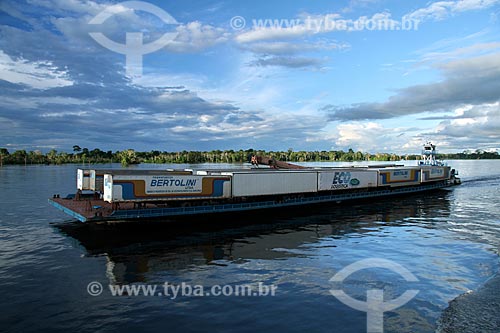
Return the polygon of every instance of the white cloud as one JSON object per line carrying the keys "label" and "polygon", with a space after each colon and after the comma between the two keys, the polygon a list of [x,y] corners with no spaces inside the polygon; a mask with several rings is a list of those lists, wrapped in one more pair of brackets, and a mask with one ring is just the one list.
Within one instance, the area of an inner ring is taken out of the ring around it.
{"label": "white cloud", "polygon": [[434,64],[434,67],[439,69],[444,79],[435,83],[415,85],[400,90],[394,95],[388,98],[385,102],[359,103],[346,107],[335,105],[326,105],[323,110],[329,112],[331,120],[347,121],[373,119],[386,119],[427,112],[439,112],[469,104],[478,105],[486,103],[494,103],[500,99],[500,52],[480,56],[450,61],[445,63]]}
{"label": "white cloud", "polygon": [[133,84],[144,87],[170,89],[181,89],[200,90],[207,82],[207,78],[202,75],[197,75],[189,73],[162,73],[154,72],[153,69],[146,67],[149,71],[141,76],[133,77],[132,80]]}
{"label": "white cloud", "polygon": [[341,124],[337,126],[336,144],[341,147],[350,147],[359,148],[361,147],[366,150],[372,150],[378,146],[374,138],[383,136],[385,131],[387,131],[381,124],[373,122],[369,122],[367,123],[355,123]]}
{"label": "white cloud", "polygon": [[443,135],[455,138],[464,138],[483,139],[487,138],[500,140],[500,102],[478,105],[474,106],[470,105],[464,108],[458,108],[455,112],[455,116],[448,120],[445,120],[439,123],[435,130],[436,135]]}
{"label": "white cloud", "polygon": [[253,66],[264,67],[273,66],[291,68],[307,68],[312,69],[321,70],[322,65],[328,60],[327,58],[321,59],[317,58],[305,57],[298,57],[276,56],[270,57],[262,57],[251,62],[250,65]]}
{"label": "white cloud", "polygon": [[289,54],[287,55],[305,52],[310,52],[328,50],[340,50],[350,48],[349,44],[345,42],[341,42],[324,40],[319,41],[298,43],[296,42],[260,42],[245,44],[241,45],[242,49],[261,54],[274,54],[276,55]]}
{"label": "white cloud", "polygon": [[29,0],[27,1],[30,5],[44,7],[60,13],[68,12],[68,11],[80,14],[91,14],[95,15],[104,10],[111,5],[109,4],[100,4],[94,1],[66,0]]}
{"label": "white cloud", "polygon": [[362,7],[366,7],[374,4],[380,1],[381,0],[350,0],[348,6],[342,9],[342,12],[350,12],[358,8]]}
{"label": "white cloud", "polygon": [[459,59],[468,56],[475,56],[485,54],[493,51],[500,50],[500,42],[491,42],[487,43],[479,43],[467,46],[459,47],[452,50],[442,51],[431,51],[424,54],[418,64],[433,62],[439,62],[448,61],[454,59]]}
{"label": "white cloud", "polygon": [[59,70],[52,62],[40,60],[39,61],[31,62],[23,58],[13,59],[2,50],[0,50],[0,79],[13,83],[26,85],[38,89],[46,89],[73,85],[73,81],[69,77],[67,72],[63,70]]}
{"label": "white cloud", "polygon": [[414,142],[432,141],[437,144],[441,152],[449,152],[462,151],[465,149],[471,149],[496,150],[500,149],[500,102],[473,105],[471,104],[461,106],[454,109],[453,115],[437,117],[432,117],[429,119],[442,119],[439,123],[426,130],[420,130],[418,134],[414,135],[402,148],[409,149],[416,144]]}
{"label": "white cloud", "polygon": [[412,19],[421,21],[428,20],[442,20],[454,14],[467,11],[485,9],[497,4],[500,3],[500,0],[460,0],[456,1],[440,1],[432,3],[426,7],[418,9],[404,16],[407,19]]}
{"label": "white cloud", "polygon": [[334,31],[336,26],[335,21],[343,18],[341,15],[336,13],[330,13],[318,15],[313,15],[306,13],[301,13],[298,18],[277,20],[269,19],[265,19],[253,20],[251,29],[240,33],[235,38],[236,42],[243,44],[248,43],[252,43],[264,41],[294,39],[305,37],[315,34]]}
{"label": "white cloud", "polygon": [[366,16],[359,17],[359,18],[351,22],[347,26],[347,30],[351,31],[374,30],[396,30],[401,28],[401,22],[393,19],[391,13],[386,11],[387,12],[376,13],[370,17]]}
{"label": "white cloud", "polygon": [[188,52],[195,52],[212,47],[213,46],[225,42],[229,40],[230,34],[222,28],[214,27],[210,25],[205,25],[200,22],[194,21],[177,27],[178,36],[164,48],[168,51],[181,53]]}
{"label": "white cloud", "polygon": [[[425,134],[421,129],[395,128],[418,117],[405,115],[436,109],[442,117],[425,122],[428,132],[444,143],[463,140],[498,140],[498,106],[486,106],[498,101],[498,54],[472,59],[463,59],[473,55],[485,55],[499,49],[499,44],[491,39],[472,46],[460,41],[461,49],[439,49],[427,59],[442,75],[442,81],[398,90],[387,103],[378,103],[380,119],[398,116],[398,119],[374,121],[374,109],[367,105],[366,112],[371,117],[362,117],[353,110],[348,110],[352,116],[342,118],[346,123],[331,122],[318,108],[337,99],[325,77],[312,78],[305,73],[290,73],[289,68],[317,68],[330,58],[330,51],[347,48],[348,44],[326,39],[352,35],[321,25],[305,26],[305,19],[345,19],[339,14],[296,16],[302,23],[295,27],[251,29],[237,33],[224,28],[227,22],[215,21],[222,16],[211,16],[211,24],[202,23],[204,18],[188,12],[189,21],[168,28],[178,31],[176,39],[163,50],[172,53],[196,53],[229,42],[236,48],[223,55],[229,64],[218,75],[201,62],[206,58],[172,56],[173,60],[182,62],[179,67],[166,74],[166,67],[145,67],[145,75],[132,81],[123,78],[123,57],[104,49],[87,35],[91,28],[122,44],[125,32],[142,31],[146,42],[156,40],[166,27],[139,11],[129,10],[114,16],[98,27],[89,27],[88,20],[107,7],[108,3],[79,0],[30,0],[30,7],[14,0],[9,4],[23,15],[16,15],[24,24],[2,26],[0,62],[2,127],[9,142],[25,141],[24,133],[30,133],[32,143],[51,142],[55,134],[63,140],[56,145],[81,139],[81,131],[85,129],[88,144],[110,143],[108,148],[138,147],[176,149],[192,149],[265,146],[275,149],[293,147],[308,148],[339,146],[367,151],[401,151],[405,144],[414,143],[408,150],[417,151]],[[439,1],[446,10],[443,17],[489,5],[487,1]],[[380,12],[365,8],[370,15],[360,17],[351,13],[353,24],[369,20],[379,24],[396,24],[389,11]],[[358,7],[378,0],[353,0],[350,5]],[[106,123],[106,132],[95,119],[114,119]],[[10,131],[4,126],[13,122],[22,130]],[[333,81],[346,79],[339,70],[339,76],[331,75]],[[150,62],[146,59],[145,65],[157,66],[159,57]],[[456,107],[460,107],[452,117],[449,111]]]}
{"label": "white cloud", "polygon": [[[142,32],[144,35],[144,44],[151,43],[158,39],[167,31],[171,32],[175,31],[177,34],[174,40],[170,41],[163,49],[170,52],[181,53],[197,52],[211,47],[229,40],[230,34],[225,29],[204,24],[198,21],[189,22],[184,24],[175,25],[167,24],[149,15],[142,15],[142,12],[130,9],[122,11],[118,14],[111,17],[101,24],[97,25],[90,25],[89,22],[93,17],[90,11],[84,13],[83,8],[76,8],[81,11],[83,15],[75,17],[71,16],[74,12],[69,12],[62,17],[52,17],[50,22],[72,43],[82,41],[86,44],[90,43],[96,47],[102,47],[89,38],[89,32],[102,32],[110,39],[117,41],[123,40],[124,32]],[[72,6],[66,6],[67,10],[71,11]]]}
{"label": "white cloud", "polygon": [[426,139],[419,134],[423,129],[411,127],[401,127],[393,126],[389,123],[377,122],[351,122],[353,123],[332,124],[320,129],[313,135],[307,136],[307,142],[321,143],[323,147],[336,150],[339,149],[346,150],[351,149],[358,151],[373,153],[382,152],[387,152],[403,154],[409,152],[417,152]]}
{"label": "white cloud", "polygon": [[355,19],[348,19],[337,13],[330,13],[318,15],[303,13],[296,18],[292,19],[274,20],[268,19],[254,20],[252,28],[239,34],[235,37],[236,42],[241,44],[262,42],[263,41],[276,41],[290,39],[306,38],[313,35],[331,33],[340,31],[391,30],[397,30],[401,28],[401,22],[396,20],[392,19],[392,14],[388,11],[384,11],[368,16],[362,16]]}
{"label": "white cloud", "polygon": [[248,43],[260,41],[271,40],[276,40],[298,38],[308,34],[312,34],[313,30],[309,28],[304,25],[298,25],[296,26],[287,28],[275,27],[269,27],[267,28],[263,27],[259,28],[259,27],[253,29],[242,33],[236,36],[236,41],[240,43]]}

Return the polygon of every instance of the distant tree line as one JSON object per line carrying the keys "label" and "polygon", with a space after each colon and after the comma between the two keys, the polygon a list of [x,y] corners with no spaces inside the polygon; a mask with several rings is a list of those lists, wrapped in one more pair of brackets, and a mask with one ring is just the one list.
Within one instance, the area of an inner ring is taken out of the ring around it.
{"label": "distant tree line", "polygon": [[474,151],[468,150],[466,150],[461,153],[456,153],[442,154],[438,155],[440,159],[499,159],[500,157],[498,152],[489,152],[479,149],[478,149]]}
{"label": "distant tree line", "polygon": [[[72,153],[62,152],[51,150],[45,154],[38,150],[34,151],[17,150],[11,153],[5,148],[0,148],[0,165],[13,164],[55,164],[78,163],[84,164],[109,163],[117,162],[123,165],[146,163],[184,163],[188,164],[201,163],[239,163],[248,162],[252,155],[265,155],[281,161],[302,162],[343,161],[349,162],[354,161],[388,161],[415,160],[419,159],[421,155],[400,155],[388,153],[380,153],[372,154],[350,149],[346,152],[341,150],[321,151],[294,151],[290,148],[286,151],[270,151],[249,149],[245,150],[230,150],[192,151],[170,152],[154,150],[149,152],[137,152],[132,149],[120,151],[103,151],[97,148],[92,150],[75,145]],[[498,152],[487,152],[479,149],[474,151],[467,150],[460,153],[442,154],[437,155],[439,159],[500,159]]]}

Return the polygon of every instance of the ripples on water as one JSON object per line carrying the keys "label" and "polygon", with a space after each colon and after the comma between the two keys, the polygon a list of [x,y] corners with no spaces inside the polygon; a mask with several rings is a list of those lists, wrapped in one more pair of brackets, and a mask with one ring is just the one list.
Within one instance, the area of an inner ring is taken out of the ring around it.
{"label": "ripples on water", "polygon": [[[357,332],[366,331],[366,314],[348,307],[329,294],[329,289],[340,288],[353,297],[364,300],[368,289],[384,289],[386,299],[395,298],[410,288],[420,290],[419,295],[402,307],[384,314],[385,332],[434,332],[438,318],[450,300],[471,289],[476,289],[497,272],[500,229],[500,211],[498,207],[500,176],[496,171],[500,165],[497,161],[457,161],[452,164],[463,173],[464,184],[450,191],[444,190],[430,194],[383,200],[282,211],[271,214],[244,214],[229,218],[186,219],[167,226],[155,224],[105,227],[99,226],[90,227],[69,221],[45,202],[54,193],[72,193],[75,166],[47,167],[4,167],[0,172],[0,289],[3,299],[0,311],[1,327],[10,331],[177,331],[204,332],[208,331]],[[160,285],[164,283],[212,286],[228,284],[233,285],[262,282],[279,286],[275,297],[181,297],[174,300],[163,297],[111,297],[109,293],[96,297],[89,296],[85,288],[90,281],[124,284],[144,283]],[[330,277],[348,265],[365,258],[385,258],[404,266],[418,278],[418,282],[407,282],[400,276],[384,269],[372,269],[356,272],[340,285],[329,282]]]}

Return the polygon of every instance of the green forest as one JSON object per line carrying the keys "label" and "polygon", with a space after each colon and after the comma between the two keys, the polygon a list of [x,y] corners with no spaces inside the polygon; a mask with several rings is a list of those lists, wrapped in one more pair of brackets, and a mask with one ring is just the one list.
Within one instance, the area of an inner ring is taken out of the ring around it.
{"label": "green forest", "polygon": [[[87,163],[91,164],[100,163],[120,163],[125,166],[130,164],[149,163],[186,163],[190,164],[199,163],[237,163],[248,162],[252,155],[268,156],[281,161],[298,162],[345,161],[388,161],[415,160],[419,159],[421,155],[400,155],[388,153],[367,153],[350,149],[346,151],[339,150],[323,151],[295,151],[291,149],[284,151],[270,151],[249,149],[245,150],[236,150],[189,151],[173,152],[154,150],[147,152],[140,152],[130,149],[119,151],[103,151],[97,148],[91,150],[75,145],[72,153],[51,150],[45,154],[37,150],[33,151],[19,150],[10,152],[5,148],[0,148],[0,165],[17,164],[48,164]],[[454,159],[500,159],[498,152],[487,152],[479,149],[474,151],[467,150],[460,153],[444,154],[438,154],[438,158],[447,160]]]}

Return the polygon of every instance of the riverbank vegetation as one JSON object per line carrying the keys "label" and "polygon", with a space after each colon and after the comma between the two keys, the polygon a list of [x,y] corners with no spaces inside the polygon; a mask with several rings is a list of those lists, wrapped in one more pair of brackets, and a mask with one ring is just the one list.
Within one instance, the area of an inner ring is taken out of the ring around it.
{"label": "riverbank vegetation", "polygon": [[[74,145],[72,153],[51,150],[45,154],[37,150],[33,151],[19,150],[10,152],[5,148],[0,148],[0,165],[15,164],[47,164],[88,163],[92,164],[99,163],[120,163],[124,165],[144,163],[166,163],[170,164],[183,163],[191,164],[196,163],[237,163],[248,162],[250,157],[255,154],[268,156],[283,161],[295,162],[350,161],[388,161],[415,160],[419,159],[421,155],[402,155],[387,153],[366,153],[350,149],[346,151],[295,151],[291,149],[284,151],[269,151],[249,149],[245,150],[226,150],[170,152],[154,150],[149,152],[138,152],[132,149],[120,151],[103,151],[97,148],[91,150]],[[487,152],[479,149],[474,151],[464,151],[460,153],[442,154],[437,155],[439,159],[500,159],[498,152]]]}

